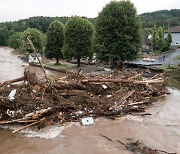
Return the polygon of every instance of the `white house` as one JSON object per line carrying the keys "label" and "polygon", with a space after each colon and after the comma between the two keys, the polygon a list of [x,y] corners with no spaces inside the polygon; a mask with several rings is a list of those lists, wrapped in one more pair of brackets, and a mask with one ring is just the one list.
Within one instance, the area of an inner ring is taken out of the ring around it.
{"label": "white house", "polygon": [[38,59],[39,58],[40,61],[42,61],[42,58],[40,54],[37,54],[38,58],[37,58],[35,54],[34,53],[30,53],[28,56],[28,62],[31,63],[39,63]]}
{"label": "white house", "polygon": [[176,26],[176,27],[169,28],[169,29],[165,31],[165,39],[167,36],[169,31],[171,33],[172,37],[172,41],[171,46],[179,46],[180,44],[180,26]]}

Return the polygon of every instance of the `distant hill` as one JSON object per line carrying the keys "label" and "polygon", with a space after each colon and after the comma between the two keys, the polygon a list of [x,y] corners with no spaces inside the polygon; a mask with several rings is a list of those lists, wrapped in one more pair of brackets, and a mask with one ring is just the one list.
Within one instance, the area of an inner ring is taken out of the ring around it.
{"label": "distant hill", "polygon": [[[166,28],[170,27],[179,26],[180,24],[180,9],[174,9],[170,10],[165,10],[157,11],[149,13],[144,13],[140,15],[139,15],[141,19],[143,28],[152,28],[155,24],[158,26],[163,26]],[[40,30],[45,33],[46,32],[49,25],[52,21],[57,20],[61,21],[64,25],[66,23],[69,18],[70,17],[47,17],[39,16],[37,17],[33,17],[26,19],[18,20],[20,21],[10,22],[0,23],[0,27],[5,27],[5,25],[8,29],[9,30],[13,32],[22,32],[28,28],[28,27],[33,28]],[[88,20],[92,22],[93,25],[95,25],[95,18],[88,18]]]}
{"label": "distant hill", "polygon": [[140,15],[141,20],[142,22],[143,28],[151,28],[156,24],[158,26],[165,26],[163,27],[168,28],[168,24],[170,28],[171,27],[178,26],[180,25],[180,9],[172,9],[170,10],[165,10],[157,11],[149,13],[144,13]]}
{"label": "distant hill", "polygon": [[[8,22],[0,23],[0,27],[5,27],[5,25],[8,29],[9,30],[16,32],[22,32],[28,28],[30,27],[31,28],[35,28],[45,33],[46,32],[49,25],[52,21],[57,20],[61,21],[64,25],[66,23],[69,18],[70,17],[47,17],[39,16],[37,17],[31,17],[27,19],[24,19],[12,22]],[[92,22],[93,25],[95,21],[95,19],[94,18],[89,18],[88,20]]]}

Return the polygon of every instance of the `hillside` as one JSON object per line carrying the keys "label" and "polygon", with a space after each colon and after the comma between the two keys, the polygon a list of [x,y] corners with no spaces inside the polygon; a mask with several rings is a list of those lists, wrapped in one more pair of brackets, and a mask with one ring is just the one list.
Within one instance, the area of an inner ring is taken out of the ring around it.
{"label": "hillside", "polygon": [[[64,25],[66,23],[69,18],[70,17],[47,17],[40,16],[36,17],[31,17],[27,19],[17,20],[19,21],[10,22],[0,23],[0,27],[5,27],[5,26],[9,29],[7,30],[11,30],[15,32],[22,32],[28,28],[30,27],[31,28],[35,28],[45,33],[46,32],[49,25],[52,21],[57,20],[61,21]],[[89,19],[94,25],[95,19],[91,18],[90,18]]]}
{"label": "hillside", "polygon": [[169,27],[179,26],[180,24],[180,9],[172,9],[170,10],[165,10],[157,11],[149,13],[144,13],[140,15],[141,20],[142,22],[143,28],[151,28],[156,24],[158,26],[165,26],[163,27],[167,28],[169,24]]}
{"label": "hillside", "polygon": [[[157,11],[149,13],[144,13],[140,15],[139,15],[141,19],[143,28],[152,28],[155,24],[158,26],[165,26],[163,27],[167,28],[169,24],[169,27],[171,27],[180,25],[180,9],[173,9],[171,10],[165,10]],[[66,23],[69,18],[70,17],[46,17],[40,16],[38,17],[31,17],[27,19],[23,19],[18,21],[12,22],[10,22],[0,23],[0,27],[5,27],[5,26],[9,29],[7,30],[11,30],[15,32],[22,32],[28,28],[28,27],[33,28],[40,30],[45,33],[46,32],[49,25],[52,21],[57,20],[61,21],[64,25]],[[95,22],[95,18],[88,18],[92,23],[94,26]]]}

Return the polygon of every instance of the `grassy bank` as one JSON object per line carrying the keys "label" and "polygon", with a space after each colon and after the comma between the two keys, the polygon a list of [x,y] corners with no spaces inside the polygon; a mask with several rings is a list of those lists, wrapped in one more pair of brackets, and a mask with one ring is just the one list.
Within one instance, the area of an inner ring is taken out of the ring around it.
{"label": "grassy bank", "polygon": [[164,69],[166,76],[166,77],[168,80],[168,86],[171,87],[176,88],[180,90],[180,66],[176,65],[174,65],[170,67],[166,66],[162,66],[162,69]]}

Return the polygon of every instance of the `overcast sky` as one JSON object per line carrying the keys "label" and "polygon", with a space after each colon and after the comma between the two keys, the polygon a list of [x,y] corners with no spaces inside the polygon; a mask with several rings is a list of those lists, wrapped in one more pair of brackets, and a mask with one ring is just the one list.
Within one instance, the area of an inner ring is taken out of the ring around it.
{"label": "overcast sky", "polygon": [[[12,21],[16,20],[23,19],[34,16],[67,16],[76,15],[90,17],[96,17],[105,5],[106,4],[110,2],[112,0],[0,0],[0,22],[5,21]],[[172,9],[176,8],[176,9],[180,8],[180,0],[131,0],[135,5],[139,14],[141,13],[148,12],[165,9]]]}

